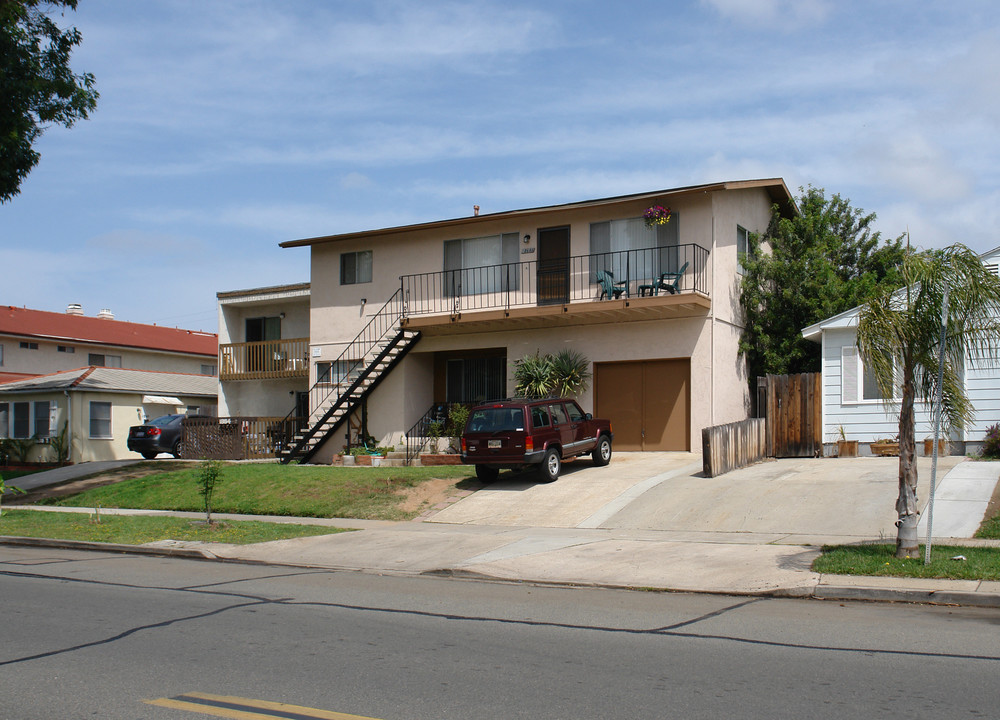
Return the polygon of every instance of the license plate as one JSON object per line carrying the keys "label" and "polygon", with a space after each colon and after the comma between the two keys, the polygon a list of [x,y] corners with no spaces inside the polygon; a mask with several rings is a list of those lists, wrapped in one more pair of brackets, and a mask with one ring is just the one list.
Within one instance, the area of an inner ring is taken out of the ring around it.
{"label": "license plate", "polygon": [[492,439],[488,441],[488,449],[500,449],[502,446],[502,441],[498,439]]}
{"label": "license plate", "polygon": [[145,433],[141,431],[135,433],[135,437],[144,437],[145,435]]}

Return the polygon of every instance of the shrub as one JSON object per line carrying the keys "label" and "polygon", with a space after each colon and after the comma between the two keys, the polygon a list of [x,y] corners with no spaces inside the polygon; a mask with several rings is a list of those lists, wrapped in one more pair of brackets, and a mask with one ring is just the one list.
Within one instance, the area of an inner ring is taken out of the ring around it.
{"label": "shrub", "polygon": [[1000,458],[1000,424],[995,424],[987,429],[980,452],[981,457],[985,458],[994,459]]}

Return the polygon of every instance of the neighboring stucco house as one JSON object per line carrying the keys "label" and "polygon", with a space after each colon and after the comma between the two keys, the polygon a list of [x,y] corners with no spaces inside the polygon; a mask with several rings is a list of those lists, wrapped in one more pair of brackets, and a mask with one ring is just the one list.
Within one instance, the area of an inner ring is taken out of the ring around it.
{"label": "neighboring stucco house", "polygon": [[85,316],[80,305],[71,303],[64,314],[9,306],[0,306],[0,382],[23,379],[33,376],[88,366],[114,367],[215,376],[216,372],[218,340],[217,334],[115,320],[110,310],[103,310],[95,317]]}
{"label": "neighboring stucco house", "polygon": [[[219,293],[221,347],[220,414],[287,414],[308,408],[312,430],[300,459],[327,463],[344,445],[344,421],[363,407],[369,432],[383,444],[394,444],[437,403],[480,401],[513,394],[512,363],[532,353],[576,349],[589,359],[594,374],[591,386],[579,399],[584,409],[612,419],[618,450],[690,450],[700,443],[700,428],[747,418],[749,406],[746,366],[737,350],[742,325],[739,304],[740,259],[750,233],[766,231],[774,204],[788,217],[798,211],[782,179],[717,183],[521,210],[454,219],[285,242],[282,247],[311,249],[310,285]],[[642,216],[656,204],[672,209],[669,223],[648,228]],[[299,314],[308,306],[308,321]]]}
{"label": "neighboring stucco house", "polygon": [[[856,331],[860,310],[859,306],[803,329],[803,337],[821,344],[823,441],[828,447],[840,439],[842,427],[845,439],[865,442],[898,436],[898,409],[887,408],[872,376],[867,371],[856,346]],[[974,361],[967,358],[964,375],[965,391],[971,400],[976,414],[975,420],[962,431],[951,429],[947,436],[952,442],[954,452],[976,452],[980,447],[987,428],[1000,421],[1000,359]],[[915,404],[915,425],[918,455],[924,449],[921,440],[933,437],[933,417],[930,405],[918,400]],[[996,273],[1000,267],[1000,247],[980,255],[984,265]]]}
{"label": "neighboring stucco house", "polygon": [[53,439],[65,429],[71,462],[135,458],[137,454],[127,451],[128,428],[142,423],[146,419],[168,414],[215,415],[217,381],[213,376],[99,367],[88,367],[29,378],[0,385],[0,437],[34,439],[37,443],[28,459],[42,462],[56,460],[51,447]]}
{"label": "neighboring stucco house", "polygon": [[[103,310],[95,317],[84,315],[80,304],[70,304],[64,314],[0,305],[0,438],[38,439],[39,446],[33,450],[32,459],[51,459],[47,446],[69,420],[68,432],[73,438],[71,461],[135,457],[124,449],[128,428],[147,418],[187,410],[209,416],[215,413],[217,386],[218,336],[210,333],[115,320],[110,310]],[[90,410],[71,400],[83,393],[96,404],[94,420],[103,431],[90,442]],[[95,399],[102,386],[107,390],[107,398]],[[106,419],[99,416],[106,410],[111,413]]]}

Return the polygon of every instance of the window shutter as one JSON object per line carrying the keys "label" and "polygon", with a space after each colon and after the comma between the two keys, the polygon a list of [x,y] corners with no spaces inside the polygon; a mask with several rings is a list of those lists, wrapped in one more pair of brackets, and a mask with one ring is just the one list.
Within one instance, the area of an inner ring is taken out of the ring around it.
{"label": "window shutter", "polygon": [[59,434],[59,429],[57,428],[58,410],[58,405],[56,401],[50,401],[49,414],[49,434],[52,438]]}
{"label": "window shutter", "polygon": [[858,355],[857,348],[853,346],[845,346],[841,348],[842,358],[841,368],[842,392],[842,403],[853,403],[858,401]]}

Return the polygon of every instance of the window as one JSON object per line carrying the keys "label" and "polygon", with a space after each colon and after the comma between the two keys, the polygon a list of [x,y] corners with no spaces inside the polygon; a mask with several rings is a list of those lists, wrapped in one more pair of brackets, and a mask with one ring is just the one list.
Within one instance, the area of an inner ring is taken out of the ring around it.
{"label": "window", "polygon": [[18,344],[21,349],[37,350],[40,348],[39,347],[37,342],[33,342],[22,341]]}
{"label": "window", "polygon": [[58,352],[73,354],[71,353],[75,353],[75,348],[71,346],[64,346],[60,345],[56,347]]}
{"label": "window", "polygon": [[616,280],[622,281],[628,278],[645,280],[654,278],[665,272],[677,272],[682,263],[679,259],[679,216],[675,211],[667,224],[647,227],[643,217],[632,218],[592,223],[590,227],[591,280],[596,283],[596,272],[601,271],[611,272]]}
{"label": "window", "polygon": [[0,366],[3,366],[3,345],[0,345]]}
{"label": "window", "polygon": [[9,427],[9,403],[0,403],[0,438],[10,438]]}
{"label": "window", "polygon": [[749,252],[749,232],[741,226],[737,226],[737,272],[741,275],[745,274],[744,261]]}
{"label": "window", "polygon": [[372,251],[367,250],[348,253],[342,253],[340,257],[341,264],[340,269],[340,285],[367,283],[372,282]]}
{"label": "window", "polygon": [[862,401],[880,401],[885,399],[876,382],[874,374],[865,364],[859,354],[856,346],[845,346],[841,348],[842,358],[842,371],[841,375],[842,385],[842,403],[856,403]]}
{"label": "window", "polygon": [[96,367],[121,368],[122,366],[122,360],[121,356],[89,353],[88,356],[88,365]]}
{"label": "window", "polygon": [[503,234],[476,238],[449,240],[444,243],[445,292],[448,296],[453,297],[519,289],[519,264],[518,233]]}
{"label": "window", "polygon": [[506,356],[481,358],[451,358],[446,361],[446,400],[450,403],[476,403],[506,397]]}
{"label": "window", "polygon": [[580,422],[585,420],[585,415],[574,402],[570,402],[565,405],[571,422]]}
{"label": "window", "polygon": [[360,369],[358,360],[343,359],[332,362],[316,362],[317,379],[316,383],[329,384],[340,383],[352,378],[348,375],[353,368],[356,374]]}
{"label": "window", "polygon": [[33,435],[43,439],[52,436],[51,430],[53,423],[52,413],[55,409],[54,404],[47,401],[37,401],[33,403],[34,411],[34,431]]}
{"label": "window", "polygon": [[13,409],[14,418],[13,427],[13,437],[19,439],[26,439],[30,437],[30,402],[13,402]]}
{"label": "window", "polygon": [[217,372],[217,366],[214,364],[202,364],[200,374],[210,376],[215,376]]}
{"label": "window", "polygon": [[94,439],[112,439],[111,426],[111,402],[89,402],[89,411],[90,437]]}
{"label": "window", "polygon": [[531,420],[533,428],[548,427],[550,424],[549,416],[547,410],[544,406],[535,406],[531,408]]}
{"label": "window", "polygon": [[555,404],[549,406],[553,422],[556,425],[566,424],[568,420],[565,410],[562,404]]}

